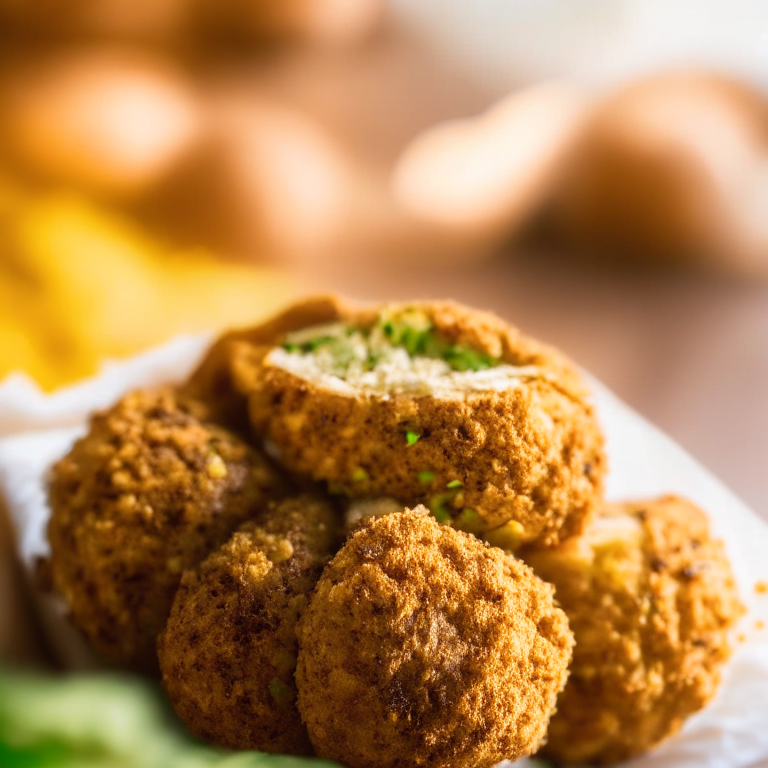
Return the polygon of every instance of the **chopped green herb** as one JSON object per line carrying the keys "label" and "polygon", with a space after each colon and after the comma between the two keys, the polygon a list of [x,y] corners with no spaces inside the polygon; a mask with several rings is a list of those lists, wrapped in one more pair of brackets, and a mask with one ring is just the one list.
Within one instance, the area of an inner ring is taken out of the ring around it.
{"label": "chopped green herb", "polygon": [[489,369],[498,363],[496,359],[485,353],[460,345],[453,345],[444,351],[442,357],[453,369],[461,372],[469,370],[477,371]]}
{"label": "chopped green herb", "polygon": [[327,336],[321,336],[311,340],[302,345],[302,351],[314,351],[325,345],[335,341],[337,337],[325,335]]}
{"label": "chopped green herb", "polygon": [[379,326],[384,336],[394,346],[403,347],[411,356],[424,355],[433,342],[432,324],[428,316],[420,310],[414,309],[408,309],[398,312],[394,317],[381,318]]}
{"label": "chopped green herb", "polygon": [[358,467],[353,471],[352,476],[352,480],[355,482],[363,482],[369,479],[368,473],[361,467]]}
{"label": "chopped green herb", "polygon": [[449,494],[437,494],[431,498],[429,505],[430,511],[431,513],[439,523],[444,524],[449,523],[452,518],[449,508],[449,504],[453,497]]}
{"label": "chopped green herb", "polygon": [[411,356],[414,356],[425,353],[433,334],[429,331],[419,331],[415,329],[408,329],[403,340],[403,345]]}
{"label": "chopped green herb", "polygon": [[437,333],[428,314],[416,308],[407,308],[392,314],[385,314],[372,328],[356,327],[340,323],[332,323],[296,331],[287,335],[282,346],[289,353],[307,354],[320,353],[319,366],[333,375],[345,378],[352,367],[356,375],[376,370],[382,360],[387,361],[396,349],[405,350],[410,357],[424,357],[435,360],[443,360],[454,372],[479,371],[498,365],[501,361],[485,353],[460,344],[450,343]]}
{"label": "chopped green herb", "polygon": [[465,531],[469,533],[477,534],[481,532],[483,527],[482,520],[477,512],[470,508],[464,508],[458,517],[456,523],[456,527],[461,530]]}
{"label": "chopped green herb", "polygon": [[269,688],[271,696],[276,702],[281,704],[291,702],[294,698],[295,694],[292,688],[275,677],[269,684]]}
{"label": "chopped green herb", "polygon": [[517,521],[510,521],[495,529],[486,532],[484,535],[485,540],[492,545],[508,551],[513,551],[519,548],[522,544],[525,531],[524,527]]}
{"label": "chopped green herb", "polygon": [[406,441],[408,446],[412,446],[420,440],[421,435],[410,430],[406,432]]}
{"label": "chopped green herb", "polygon": [[418,480],[422,483],[427,484],[433,482],[435,478],[434,472],[427,470],[426,471],[422,471],[418,473]]}
{"label": "chopped green herb", "polygon": [[429,327],[424,328],[420,328],[404,323],[396,323],[389,321],[382,326],[383,333],[393,346],[399,346],[405,348],[409,355],[413,356],[425,353],[433,337]]}
{"label": "chopped green herb", "polygon": [[463,483],[459,480],[454,479],[448,483],[447,482],[446,488],[451,489],[459,488],[463,487]]}

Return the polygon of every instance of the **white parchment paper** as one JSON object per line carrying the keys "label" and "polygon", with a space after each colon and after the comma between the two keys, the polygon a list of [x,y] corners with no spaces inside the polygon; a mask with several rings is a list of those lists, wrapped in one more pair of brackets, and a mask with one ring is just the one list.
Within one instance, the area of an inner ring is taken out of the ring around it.
{"label": "white parchment paper", "polygon": [[[716,699],[686,723],[684,730],[651,753],[627,764],[637,768],[743,768],[750,766],[768,768],[768,628],[768,596],[755,589],[759,583],[768,583],[768,526],[677,445],[626,406],[598,382],[592,381],[598,412],[607,437],[610,468],[608,495],[612,499],[644,498],[672,492],[689,497],[708,512],[714,532],[725,542],[748,613],[739,627],[734,652]],[[122,393],[135,387],[182,380],[197,362],[208,341],[203,338],[184,338],[125,362],[108,366],[99,376],[48,396],[40,391],[27,379],[17,375],[0,384],[0,493],[5,499],[16,532],[19,555],[30,577],[37,557],[47,554],[45,527],[48,515],[45,491],[46,473],[53,462],[66,453],[74,440],[84,432],[89,412],[113,403]],[[49,642],[64,663],[73,668],[87,668],[94,663],[84,644],[67,623],[61,606],[53,597],[37,594],[37,609]]]}

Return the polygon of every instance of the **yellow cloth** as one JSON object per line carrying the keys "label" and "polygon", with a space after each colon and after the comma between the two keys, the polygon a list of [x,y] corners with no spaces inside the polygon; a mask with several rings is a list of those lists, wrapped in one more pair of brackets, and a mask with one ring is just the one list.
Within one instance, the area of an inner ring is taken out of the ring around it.
{"label": "yellow cloth", "polygon": [[0,379],[13,370],[24,370],[48,389],[94,372],[102,358],[125,356],[180,333],[213,330],[255,322],[293,297],[295,292],[290,281],[274,270],[224,263],[203,251],[172,252],[127,220],[104,211],[81,198],[65,195],[28,196],[19,194],[0,183]]}

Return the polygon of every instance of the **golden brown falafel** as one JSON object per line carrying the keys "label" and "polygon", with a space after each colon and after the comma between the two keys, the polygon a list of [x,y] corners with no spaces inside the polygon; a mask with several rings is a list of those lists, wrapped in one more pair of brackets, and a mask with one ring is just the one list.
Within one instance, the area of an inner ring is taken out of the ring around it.
{"label": "golden brown falafel", "polygon": [[180,389],[182,396],[205,403],[211,413],[212,420],[239,431],[248,431],[249,427],[247,399],[251,388],[250,375],[253,369],[254,352],[271,348],[289,332],[310,326],[338,321],[341,303],[333,297],[316,297],[292,305],[271,319],[257,326],[227,332],[216,339],[207,352],[200,363]]}
{"label": "golden brown falafel", "polygon": [[317,754],[356,768],[466,768],[487,768],[503,760],[528,755],[538,747],[559,692],[565,683],[573,640],[564,614],[553,602],[551,587],[538,579],[527,566],[470,535],[438,524],[422,506],[414,510],[363,521],[325,570],[299,626],[298,706]]}
{"label": "golden brown falafel", "polygon": [[[264,327],[232,336],[218,347],[193,379],[197,386],[218,379],[249,395],[250,416],[257,432],[270,440],[287,469],[299,475],[328,483],[330,490],[356,497],[391,496],[403,503],[425,503],[440,520],[471,531],[499,528],[506,541],[553,544],[579,532],[601,492],[605,464],[601,433],[586,389],[571,364],[554,351],[527,338],[494,316],[445,302],[417,303],[360,310],[326,298],[291,309]],[[221,373],[225,347],[230,350],[229,374]]]}
{"label": "golden brown falafel", "polygon": [[282,491],[283,481],[265,458],[227,430],[202,421],[207,409],[192,401],[182,400],[170,389],[134,391],[108,410],[93,416],[89,431],[53,469],[49,492],[52,513],[48,528],[53,586],[67,601],[73,621],[97,651],[113,663],[148,670],[157,669],[155,641],[166,620],[183,571],[195,565],[228,537],[233,529],[263,511],[269,498]]}
{"label": "golden brown falafel", "polygon": [[164,686],[176,710],[194,734],[211,743],[227,748],[296,754],[312,754],[312,748],[296,707],[294,675],[297,653],[296,624],[323,569],[342,541],[340,515],[327,501],[313,496],[299,496],[273,504],[257,523],[247,523],[194,571],[185,572],[166,627],[157,644]]}
{"label": "golden brown falafel", "polygon": [[728,632],[743,611],[728,561],[720,542],[710,539],[707,515],[686,500],[671,496],[653,501],[604,506],[580,538],[570,540],[556,549],[522,553],[538,575],[556,586],[556,597],[566,612],[577,642],[569,681],[559,700],[542,753],[563,762],[611,763],[640,754],[679,729],[686,718],[704,706],[715,693],[722,668],[729,655]]}

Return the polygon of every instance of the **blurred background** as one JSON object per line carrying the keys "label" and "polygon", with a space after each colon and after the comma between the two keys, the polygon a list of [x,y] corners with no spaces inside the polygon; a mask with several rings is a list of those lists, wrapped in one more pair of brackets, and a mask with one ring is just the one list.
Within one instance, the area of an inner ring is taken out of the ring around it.
{"label": "blurred background", "polygon": [[[103,360],[127,356],[175,336],[252,323],[302,294],[329,290],[365,300],[446,297],[496,312],[535,336],[558,346],[682,444],[766,518],[768,511],[768,3],[758,0],[310,0],[0,0],[0,378],[25,375],[49,391],[95,372]],[[0,674],[0,766],[213,765],[219,760],[162,723],[156,691],[136,681],[61,682]],[[7,632],[0,632],[0,664],[42,660],[14,566],[10,534],[0,513],[0,600]]]}
{"label": "blurred background", "polygon": [[759,0],[536,0],[0,0],[0,378],[23,371],[47,391],[93,373],[104,358],[125,356],[176,335],[254,322],[299,294],[331,290],[362,299],[449,297],[495,311],[528,332],[560,347],[685,446],[763,515],[768,516],[768,5]]}

